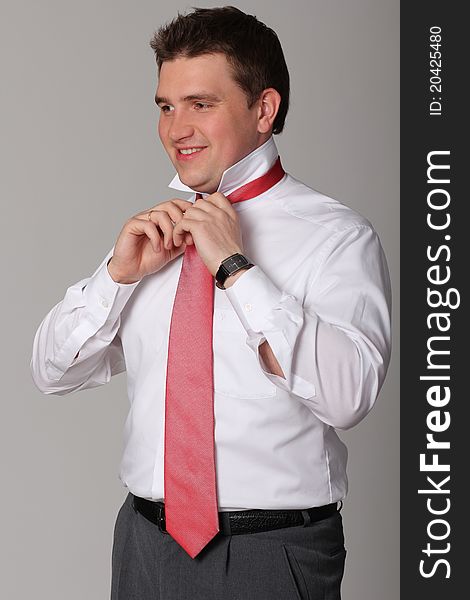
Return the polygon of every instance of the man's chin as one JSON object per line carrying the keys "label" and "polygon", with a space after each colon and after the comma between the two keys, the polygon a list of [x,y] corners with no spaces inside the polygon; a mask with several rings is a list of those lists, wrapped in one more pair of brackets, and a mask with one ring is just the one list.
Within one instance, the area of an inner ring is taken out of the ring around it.
{"label": "man's chin", "polygon": [[215,186],[213,183],[202,180],[199,178],[193,178],[182,173],[178,172],[179,178],[182,183],[193,190],[202,193],[206,193],[211,194],[215,192],[218,187],[218,182]]}

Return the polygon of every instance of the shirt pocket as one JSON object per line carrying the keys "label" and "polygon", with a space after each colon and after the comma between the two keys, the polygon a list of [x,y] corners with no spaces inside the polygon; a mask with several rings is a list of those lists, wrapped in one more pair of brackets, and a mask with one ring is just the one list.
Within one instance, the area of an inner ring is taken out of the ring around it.
{"label": "shirt pocket", "polygon": [[276,387],[265,375],[255,353],[247,344],[248,335],[235,312],[231,309],[224,309],[216,308],[214,311],[213,330],[214,365],[214,389],[216,393],[232,397],[250,399],[272,397],[276,395]]}

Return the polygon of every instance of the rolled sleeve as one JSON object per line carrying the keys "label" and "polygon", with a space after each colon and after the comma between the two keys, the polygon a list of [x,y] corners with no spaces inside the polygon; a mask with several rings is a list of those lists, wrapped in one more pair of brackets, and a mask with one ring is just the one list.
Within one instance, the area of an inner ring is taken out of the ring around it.
{"label": "rolled sleeve", "polygon": [[[259,266],[254,266],[245,272],[226,292],[232,305],[247,333],[247,345],[255,352],[261,368],[266,377],[274,384],[284,390],[307,399],[315,395],[315,387],[313,382],[303,378],[293,372],[292,365],[297,338],[304,322],[304,316],[302,307],[295,297],[278,289]],[[259,352],[259,345],[266,339],[285,375],[285,379],[266,370]]]}
{"label": "rolled sleeve", "polygon": [[[323,250],[324,259],[311,279],[305,298],[300,299],[276,287],[259,266],[252,267],[236,280],[226,293],[247,333],[247,343],[256,354],[263,373],[278,387],[294,395],[325,423],[338,428],[346,429],[358,423],[371,409],[382,385],[390,358],[390,282],[386,262],[378,237],[370,226],[354,226],[332,235]],[[259,353],[259,345],[263,340],[267,341],[283,372],[285,379],[266,371]]]}

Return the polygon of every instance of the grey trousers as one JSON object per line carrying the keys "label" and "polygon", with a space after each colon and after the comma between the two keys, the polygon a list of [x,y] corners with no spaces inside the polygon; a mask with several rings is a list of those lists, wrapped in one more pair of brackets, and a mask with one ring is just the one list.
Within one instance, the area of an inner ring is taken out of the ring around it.
{"label": "grey trousers", "polygon": [[171,537],[134,510],[130,493],[118,513],[114,533],[112,565],[111,600],[341,600],[340,587],[343,574],[346,551],[344,547],[342,520],[339,512],[324,520],[307,525],[251,534],[225,536],[218,534],[195,559],[191,559]]}

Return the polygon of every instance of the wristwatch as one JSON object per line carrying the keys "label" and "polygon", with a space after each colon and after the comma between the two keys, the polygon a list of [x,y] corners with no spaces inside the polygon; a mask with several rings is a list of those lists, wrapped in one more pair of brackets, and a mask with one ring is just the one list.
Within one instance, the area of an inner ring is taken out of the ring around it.
{"label": "wristwatch", "polygon": [[224,284],[227,278],[242,269],[254,267],[247,257],[239,253],[235,253],[222,261],[215,276],[216,286],[220,289],[225,289]]}

